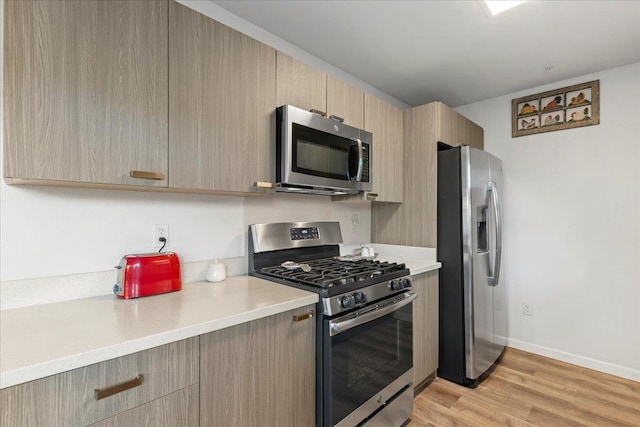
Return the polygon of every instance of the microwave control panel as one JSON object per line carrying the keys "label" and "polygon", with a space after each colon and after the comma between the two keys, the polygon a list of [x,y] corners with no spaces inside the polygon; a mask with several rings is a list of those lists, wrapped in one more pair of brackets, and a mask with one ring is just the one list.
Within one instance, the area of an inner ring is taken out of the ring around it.
{"label": "microwave control panel", "polygon": [[363,156],[363,168],[361,177],[361,181],[366,182],[370,182],[370,167],[369,144],[365,143],[363,144],[362,145],[363,153],[362,158]]}

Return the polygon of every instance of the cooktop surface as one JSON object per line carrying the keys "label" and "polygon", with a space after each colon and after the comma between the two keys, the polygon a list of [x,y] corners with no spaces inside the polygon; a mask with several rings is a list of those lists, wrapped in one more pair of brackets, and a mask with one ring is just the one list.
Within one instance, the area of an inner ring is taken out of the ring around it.
{"label": "cooktop surface", "polygon": [[262,268],[259,272],[265,275],[291,282],[299,283],[321,288],[327,288],[351,284],[359,282],[377,282],[387,280],[397,276],[398,272],[403,272],[407,269],[404,264],[391,263],[365,259],[355,260],[345,260],[337,258],[316,259],[302,263],[284,263],[280,265]]}

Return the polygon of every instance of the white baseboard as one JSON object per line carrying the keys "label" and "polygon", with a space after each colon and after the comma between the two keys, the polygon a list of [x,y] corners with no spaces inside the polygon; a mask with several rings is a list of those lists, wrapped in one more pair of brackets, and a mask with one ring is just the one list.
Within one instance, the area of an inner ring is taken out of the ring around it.
{"label": "white baseboard", "polygon": [[640,370],[614,364],[566,352],[559,350],[538,345],[511,338],[507,339],[507,346],[554,359],[602,372],[631,380],[640,382]]}

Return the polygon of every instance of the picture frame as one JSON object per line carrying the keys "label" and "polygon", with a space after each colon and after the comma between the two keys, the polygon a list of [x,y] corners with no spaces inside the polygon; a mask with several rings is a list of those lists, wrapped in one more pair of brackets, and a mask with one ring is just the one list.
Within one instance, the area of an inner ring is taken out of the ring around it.
{"label": "picture frame", "polygon": [[568,129],[599,124],[599,80],[587,82],[556,89],[518,98],[512,100],[512,137],[517,137],[534,134]]}

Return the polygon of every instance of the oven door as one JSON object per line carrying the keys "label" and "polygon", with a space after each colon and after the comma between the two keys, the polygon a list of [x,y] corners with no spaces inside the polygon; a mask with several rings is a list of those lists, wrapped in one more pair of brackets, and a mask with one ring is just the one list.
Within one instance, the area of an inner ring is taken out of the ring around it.
{"label": "oven door", "polygon": [[[358,425],[386,406],[397,395],[407,396],[406,389],[411,386],[413,370],[412,303],[416,296],[415,291],[408,291],[338,318],[324,319],[323,330],[324,373],[323,384],[323,426],[353,426]],[[400,411],[404,418],[399,425],[411,415],[412,401],[412,392],[406,410]]]}

